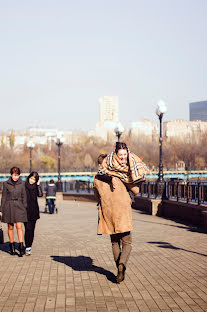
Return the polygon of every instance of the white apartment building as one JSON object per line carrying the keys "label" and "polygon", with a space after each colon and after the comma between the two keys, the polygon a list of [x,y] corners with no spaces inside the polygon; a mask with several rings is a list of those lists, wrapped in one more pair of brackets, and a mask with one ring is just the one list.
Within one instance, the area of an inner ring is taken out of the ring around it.
{"label": "white apartment building", "polygon": [[140,121],[132,122],[130,128],[130,135],[133,137],[143,139],[148,141],[151,142],[157,137],[158,133],[158,127],[157,123],[152,122],[148,120],[144,120]]}
{"label": "white apartment building", "polygon": [[175,121],[164,122],[163,129],[163,134],[166,138],[169,141],[173,140],[177,140],[182,141],[188,143],[199,143],[199,142],[202,137],[207,131],[207,122],[199,121],[193,121],[173,120]]}

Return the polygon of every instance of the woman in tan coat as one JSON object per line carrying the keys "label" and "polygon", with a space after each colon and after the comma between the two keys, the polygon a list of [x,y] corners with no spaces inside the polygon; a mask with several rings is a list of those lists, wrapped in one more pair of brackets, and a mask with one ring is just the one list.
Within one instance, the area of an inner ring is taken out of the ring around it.
{"label": "woman in tan coat", "polygon": [[[100,155],[98,160],[99,164],[99,171],[94,180],[94,192],[99,202],[99,211],[98,234],[110,234],[113,254],[118,269],[117,278],[117,282],[119,283],[124,280],[127,261],[128,261],[131,252],[132,234],[131,235],[132,227],[132,222],[131,199],[129,194],[129,190],[132,190],[135,195],[138,193],[139,189],[137,184],[144,179],[144,176],[148,169],[144,163],[135,155],[128,151],[128,149],[125,143],[117,142],[115,151],[109,155]],[[134,180],[136,184],[132,184]]]}

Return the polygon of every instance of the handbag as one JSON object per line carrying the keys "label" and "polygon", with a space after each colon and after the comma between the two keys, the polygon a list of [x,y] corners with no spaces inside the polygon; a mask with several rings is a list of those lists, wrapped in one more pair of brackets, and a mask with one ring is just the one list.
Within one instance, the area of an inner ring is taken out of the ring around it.
{"label": "handbag", "polygon": [[0,244],[4,244],[4,238],[2,226],[1,217],[0,219]]}

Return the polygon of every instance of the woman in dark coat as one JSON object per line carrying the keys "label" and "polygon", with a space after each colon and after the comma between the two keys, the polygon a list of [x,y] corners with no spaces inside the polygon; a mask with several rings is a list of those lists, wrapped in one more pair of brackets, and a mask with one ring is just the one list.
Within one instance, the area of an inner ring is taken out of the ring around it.
{"label": "woman in dark coat", "polygon": [[37,199],[37,197],[42,197],[43,195],[42,189],[41,189],[39,176],[37,172],[34,171],[30,173],[30,174],[27,178],[25,184],[26,191],[27,197],[27,216],[28,220],[25,224],[25,243],[26,247],[25,254],[27,255],[31,255],[31,249],[34,237],[34,234],[36,222],[40,217],[39,212],[39,207]]}
{"label": "woman in dark coat", "polygon": [[27,222],[27,209],[26,211],[27,203],[25,187],[25,183],[21,180],[20,175],[20,169],[17,167],[13,167],[10,171],[11,177],[7,181],[3,183],[3,187],[1,203],[0,211],[2,215],[2,222],[7,223],[8,225],[8,233],[10,244],[10,251],[11,255],[15,255],[14,232],[14,223],[16,223],[16,226],[19,243],[19,254],[22,258],[24,252],[23,249],[23,232],[22,223]]}

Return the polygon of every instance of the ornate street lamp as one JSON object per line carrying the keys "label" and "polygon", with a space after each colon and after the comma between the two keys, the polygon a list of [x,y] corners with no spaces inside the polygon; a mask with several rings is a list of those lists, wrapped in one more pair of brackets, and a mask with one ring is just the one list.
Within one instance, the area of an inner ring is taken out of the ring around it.
{"label": "ornate street lamp", "polygon": [[115,133],[117,138],[117,142],[121,141],[120,140],[120,138],[122,134],[124,131],[124,129],[122,125],[120,124],[122,123],[118,123],[116,128],[114,130]]}
{"label": "ornate street lamp", "polygon": [[164,190],[165,186],[163,171],[162,154],[162,141],[163,143],[162,134],[162,119],[165,112],[166,114],[167,108],[164,101],[160,100],[158,103],[156,111],[157,116],[158,115],[160,123],[160,129],[159,144],[160,148],[159,157],[159,168],[157,184],[157,196],[159,197],[163,197]]}
{"label": "ornate street lamp", "polygon": [[30,153],[30,174],[32,170],[32,151],[35,146],[35,144],[31,141],[30,140],[27,144],[28,149],[29,147]]}
{"label": "ornate street lamp", "polygon": [[63,146],[64,138],[62,137],[62,133],[58,133],[57,136],[56,140],[56,144],[58,148],[58,183],[57,187],[58,191],[62,191],[61,176],[61,154],[60,152],[62,144]]}

